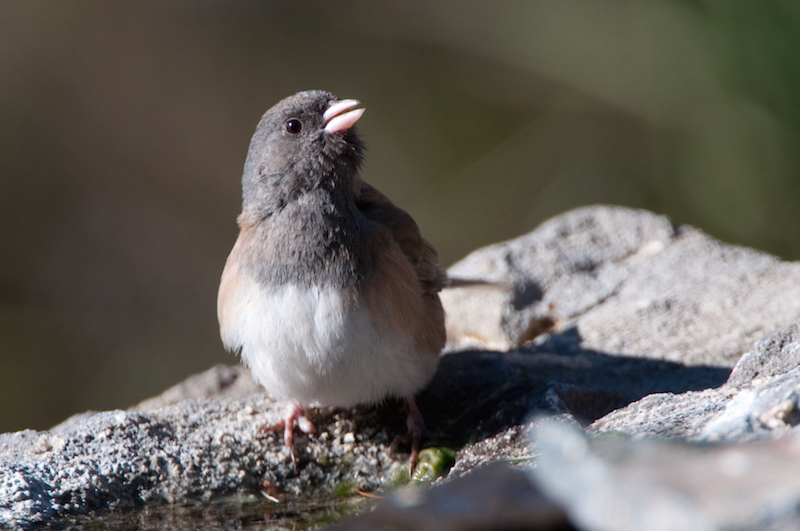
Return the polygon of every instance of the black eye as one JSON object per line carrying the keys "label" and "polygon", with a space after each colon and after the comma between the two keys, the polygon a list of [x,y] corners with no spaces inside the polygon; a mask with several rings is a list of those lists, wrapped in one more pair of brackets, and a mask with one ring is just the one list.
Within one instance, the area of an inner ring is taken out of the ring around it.
{"label": "black eye", "polygon": [[292,134],[296,134],[300,132],[302,128],[302,124],[299,119],[294,119],[294,118],[287,121],[286,126],[287,131]]}

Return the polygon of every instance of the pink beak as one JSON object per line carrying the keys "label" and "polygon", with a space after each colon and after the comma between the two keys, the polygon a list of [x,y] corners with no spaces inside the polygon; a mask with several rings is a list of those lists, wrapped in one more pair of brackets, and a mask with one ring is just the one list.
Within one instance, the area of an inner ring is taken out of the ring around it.
{"label": "pink beak", "polygon": [[323,115],[325,133],[330,134],[347,131],[361,117],[365,110],[364,108],[355,109],[361,103],[355,99],[338,100],[331,103]]}

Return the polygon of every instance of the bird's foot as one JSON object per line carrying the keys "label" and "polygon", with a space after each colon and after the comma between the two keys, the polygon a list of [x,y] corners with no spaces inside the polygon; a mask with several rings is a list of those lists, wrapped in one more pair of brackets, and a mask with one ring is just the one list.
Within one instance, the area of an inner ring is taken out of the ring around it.
{"label": "bird's foot", "polygon": [[297,467],[296,457],[293,444],[293,429],[296,421],[298,427],[303,433],[310,434],[314,433],[316,429],[312,421],[306,415],[307,411],[305,407],[296,402],[292,402],[287,407],[283,419],[276,423],[263,427],[261,431],[276,431],[283,430],[284,434],[284,446],[290,454],[293,467],[296,471]]}
{"label": "bird's foot", "polygon": [[419,455],[421,448],[421,442],[422,436],[425,431],[424,419],[416,404],[413,395],[405,399],[408,414],[406,422],[408,430],[405,434],[396,436],[390,446],[390,451],[393,451],[399,443],[411,444],[411,455],[409,459],[409,478],[412,476],[418,462]]}

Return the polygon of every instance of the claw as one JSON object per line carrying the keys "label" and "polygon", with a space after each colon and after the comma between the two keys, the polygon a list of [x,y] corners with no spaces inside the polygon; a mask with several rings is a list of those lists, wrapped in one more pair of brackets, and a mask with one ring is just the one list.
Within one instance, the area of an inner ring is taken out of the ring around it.
{"label": "claw", "polygon": [[262,428],[262,431],[276,431],[283,430],[284,434],[284,446],[287,450],[291,458],[293,468],[297,470],[297,463],[293,443],[293,430],[295,422],[303,433],[310,434],[315,432],[315,426],[306,416],[307,409],[297,402],[293,402],[288,405],[283,419],[276,423]]}

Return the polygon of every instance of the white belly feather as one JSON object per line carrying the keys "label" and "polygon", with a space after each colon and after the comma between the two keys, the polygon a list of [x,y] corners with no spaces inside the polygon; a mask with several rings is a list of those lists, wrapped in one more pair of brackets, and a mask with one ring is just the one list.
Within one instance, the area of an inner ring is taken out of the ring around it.
{"label": "white belly feather", "polygon": [[337,289],[316,287],[308,289],[287,285],[267,289],[251,281],[240,284],[233,299],[237,301],[230,325],[222,339],[228,349],[241,348],[241,356],[255,378],[274,398],[295,400],[305,405],[348,406],[379,401],[388,396],[407,396],[419,390],[431,376],[436,366],[436,356],[420,356],[410,336],[400,334],[388,326],[377,329],[367,310],[357,302],[346,302]]}

